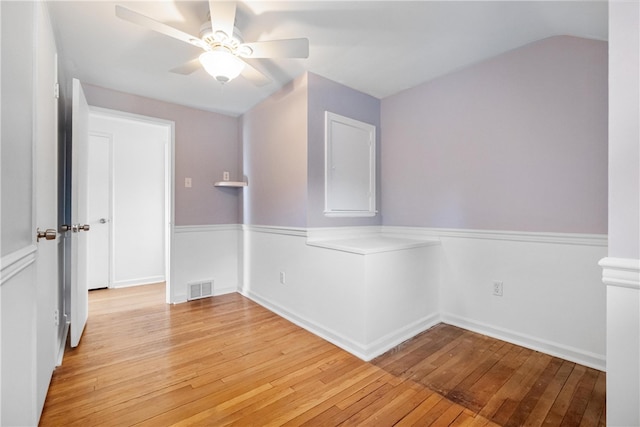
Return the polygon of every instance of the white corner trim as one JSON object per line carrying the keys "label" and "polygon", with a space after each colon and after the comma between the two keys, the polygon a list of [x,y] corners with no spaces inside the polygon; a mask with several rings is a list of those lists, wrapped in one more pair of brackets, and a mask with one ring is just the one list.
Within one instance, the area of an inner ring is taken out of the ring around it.
{"label": "white corner trim", "polygon": [[517,332],[475,321],[464,317],[446,313],[442,313],[442,322],[517,345],[567,360],[605,372],[606,370],[606,360],[605,355],[597,354],[561,344],[562,343],[552,342]]}
{"label": "white corner trim", "polygon": [[337,346],[363,360],[366,360],[366,348],[360,344],[355,342],[339,333],[322,326],[317,323],[304,318],[288,310],[266,298],[259,295],[249,290],[243,289],[239,293],[261,306],[321,338]]}
{"label": "white corner trim", "polygon": [[392,332],[369,344],[357,342],[337,332],[322,326],[317,323],[298,315],[267,299],[248,290],[240,290],[240,294],[250,299],[259,305],[286,319],[300,327],[325,340],[339,347],[364,361],[369,361],[422,332],[440,323],[440,317],[437,313],[427,316],[400,329]]}
{"label": "white corner trim", "polygon": [[381,231],[385,234],[417,238],[438,238],[442,237],[461,238],[467,238],[491,240],[502,240],[522,242],[547,243],[575,245],[598,246],[606,247],[608,244],[608,235],[598,234],[564,233],[538,232],[488,230],[456,229],[418,227],[384,226]]}
{"label": "white corner trim", "polygon": [[298,227],[273,226],[253,225],[242,225],[242,230],[245,231],[265,233],[272,234],[277,234],[294,236],[303,237],[307,237],[307,229]]}
{"label": "white corner trim", "polygon": [[177,226],[174,227],[174,232],[177,233],[208,232],[229,231],[236,231],[241,230],[241,224],[220,224],[218,225],[199,225]]}
{"label": "white corner trim", "polygon": [[609,286],[613,286],[622,287],[640,290],[640,260],[622,258],[606,257],[599,261],[599,265],[603,268],[603,283]]}
{"label": "white corner trim", "polygon": [[30,245],[4,256],[0,260],[0,286],[25,269],[35,262],[37,249],[37,245]]}

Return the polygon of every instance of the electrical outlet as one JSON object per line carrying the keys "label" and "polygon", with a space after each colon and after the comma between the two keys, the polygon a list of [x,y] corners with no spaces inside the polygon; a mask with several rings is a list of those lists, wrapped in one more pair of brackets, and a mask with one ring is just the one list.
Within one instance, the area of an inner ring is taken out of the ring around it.
{"label": "electrical outlet", "polygon": [[191,188],[192,186],[192,179],[190,177],[186,177],[185,179],[185,183],[184,184],[186,188]]}
{"label": "electrical outlet", "polygon": [[55,326],[59,326],[59,310],[56,309],[54,312],[54,322]]}
{"label": "electrical outlet", "polygon": [[503,282],[499,281],[494,281],[493,284],[493,295],[496,296],[503,296]]}
{"label": "electrical outlet", "polygon": [[286,277],[285,272],[280,272],[280,283],[284,285],[286,282]]}
{"label": "electrical outlet", "polygon": [[223,181],[229,181],[230,177],[230,176],[228,171],[224,171],[223,174]]}

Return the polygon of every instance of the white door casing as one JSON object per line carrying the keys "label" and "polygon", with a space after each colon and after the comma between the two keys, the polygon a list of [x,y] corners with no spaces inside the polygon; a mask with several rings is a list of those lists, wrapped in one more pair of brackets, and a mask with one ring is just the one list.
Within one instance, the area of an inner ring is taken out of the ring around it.
{"label": "white door casing", "polygon": [[[114,110],[91,106],[90,111],[89,131],[91,135],[99,135],[111,137],[111,235],[111,286],[116,287],[128,286],[162,280],[166,281],[166,302],[171,302],[171,253],[174,189],[173,181],[175,125],[172,121]],[[146,256],[138,258],[131,252],[133,247],[142,248]],[[156,266],[143,271],[158,271],[151,276],[141,273],[143,265]],[[159,270],[155,261],[149,265],[150,255],[162,258]],[[131,262],[140,263],[135,269],[130,268]],[[131,215],[132,209],[136,212],[138,219]],[[88,255],[91,259],[95,255],[90,251]],[[127,260],[123,264],[123,254]],[[150,227],[154,234],[149,234]]]}

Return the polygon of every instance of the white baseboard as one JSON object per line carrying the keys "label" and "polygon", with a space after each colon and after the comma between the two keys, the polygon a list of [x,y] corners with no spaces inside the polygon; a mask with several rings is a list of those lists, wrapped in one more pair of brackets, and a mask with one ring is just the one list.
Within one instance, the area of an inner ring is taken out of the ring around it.
{"label": "white baseboard", "polygon": [[605,356],[584,351],[558,343],[551,342],[502,328],[496,327],[459,316],[443,313],[442,316],[442,322],[517,345],[554,356],[602,371],[606,371],[606,363]]}
{"label": "white baseboard", "polygon": [[240,291],[241,294],[274,313],[290,321],[300,327],[339,347],[364,361],[369,361],[391,349],[418,334],[440,323],[439,315],[431,315],[391,333],[381,338],[370,344],[360,343],[350,339],[341,334],[324,327],[310,320],[300,316],[265,298],[250,291]]}
{"label": "white baseboard", "polygon": [[150,277],[146,277],[121,281],[117,281],[112,284],[112,288],[122,288],[138,286],[152,284],[166,281],[164,276],[152,276]]}

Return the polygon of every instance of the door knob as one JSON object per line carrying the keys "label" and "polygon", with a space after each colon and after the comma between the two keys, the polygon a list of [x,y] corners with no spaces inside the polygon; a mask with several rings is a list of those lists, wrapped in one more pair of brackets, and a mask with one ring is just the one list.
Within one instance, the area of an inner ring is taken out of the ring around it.
{"label": "door knob", "polygon": [[80,225],[82,224],[77,224],[69,225],[65,224],[60,226],[60,230],[61,232],[65,232],[70,230],[75,233],[81,231],[89,231],[90,229],[90,225],[88,224]]}
{"label": "door knob", "polygon": [[38,243],[40,239],[51,240],[55,240],[57,236],[57,231],[54,229],[48,229],[44,231],[37,229],[37,241]]}

